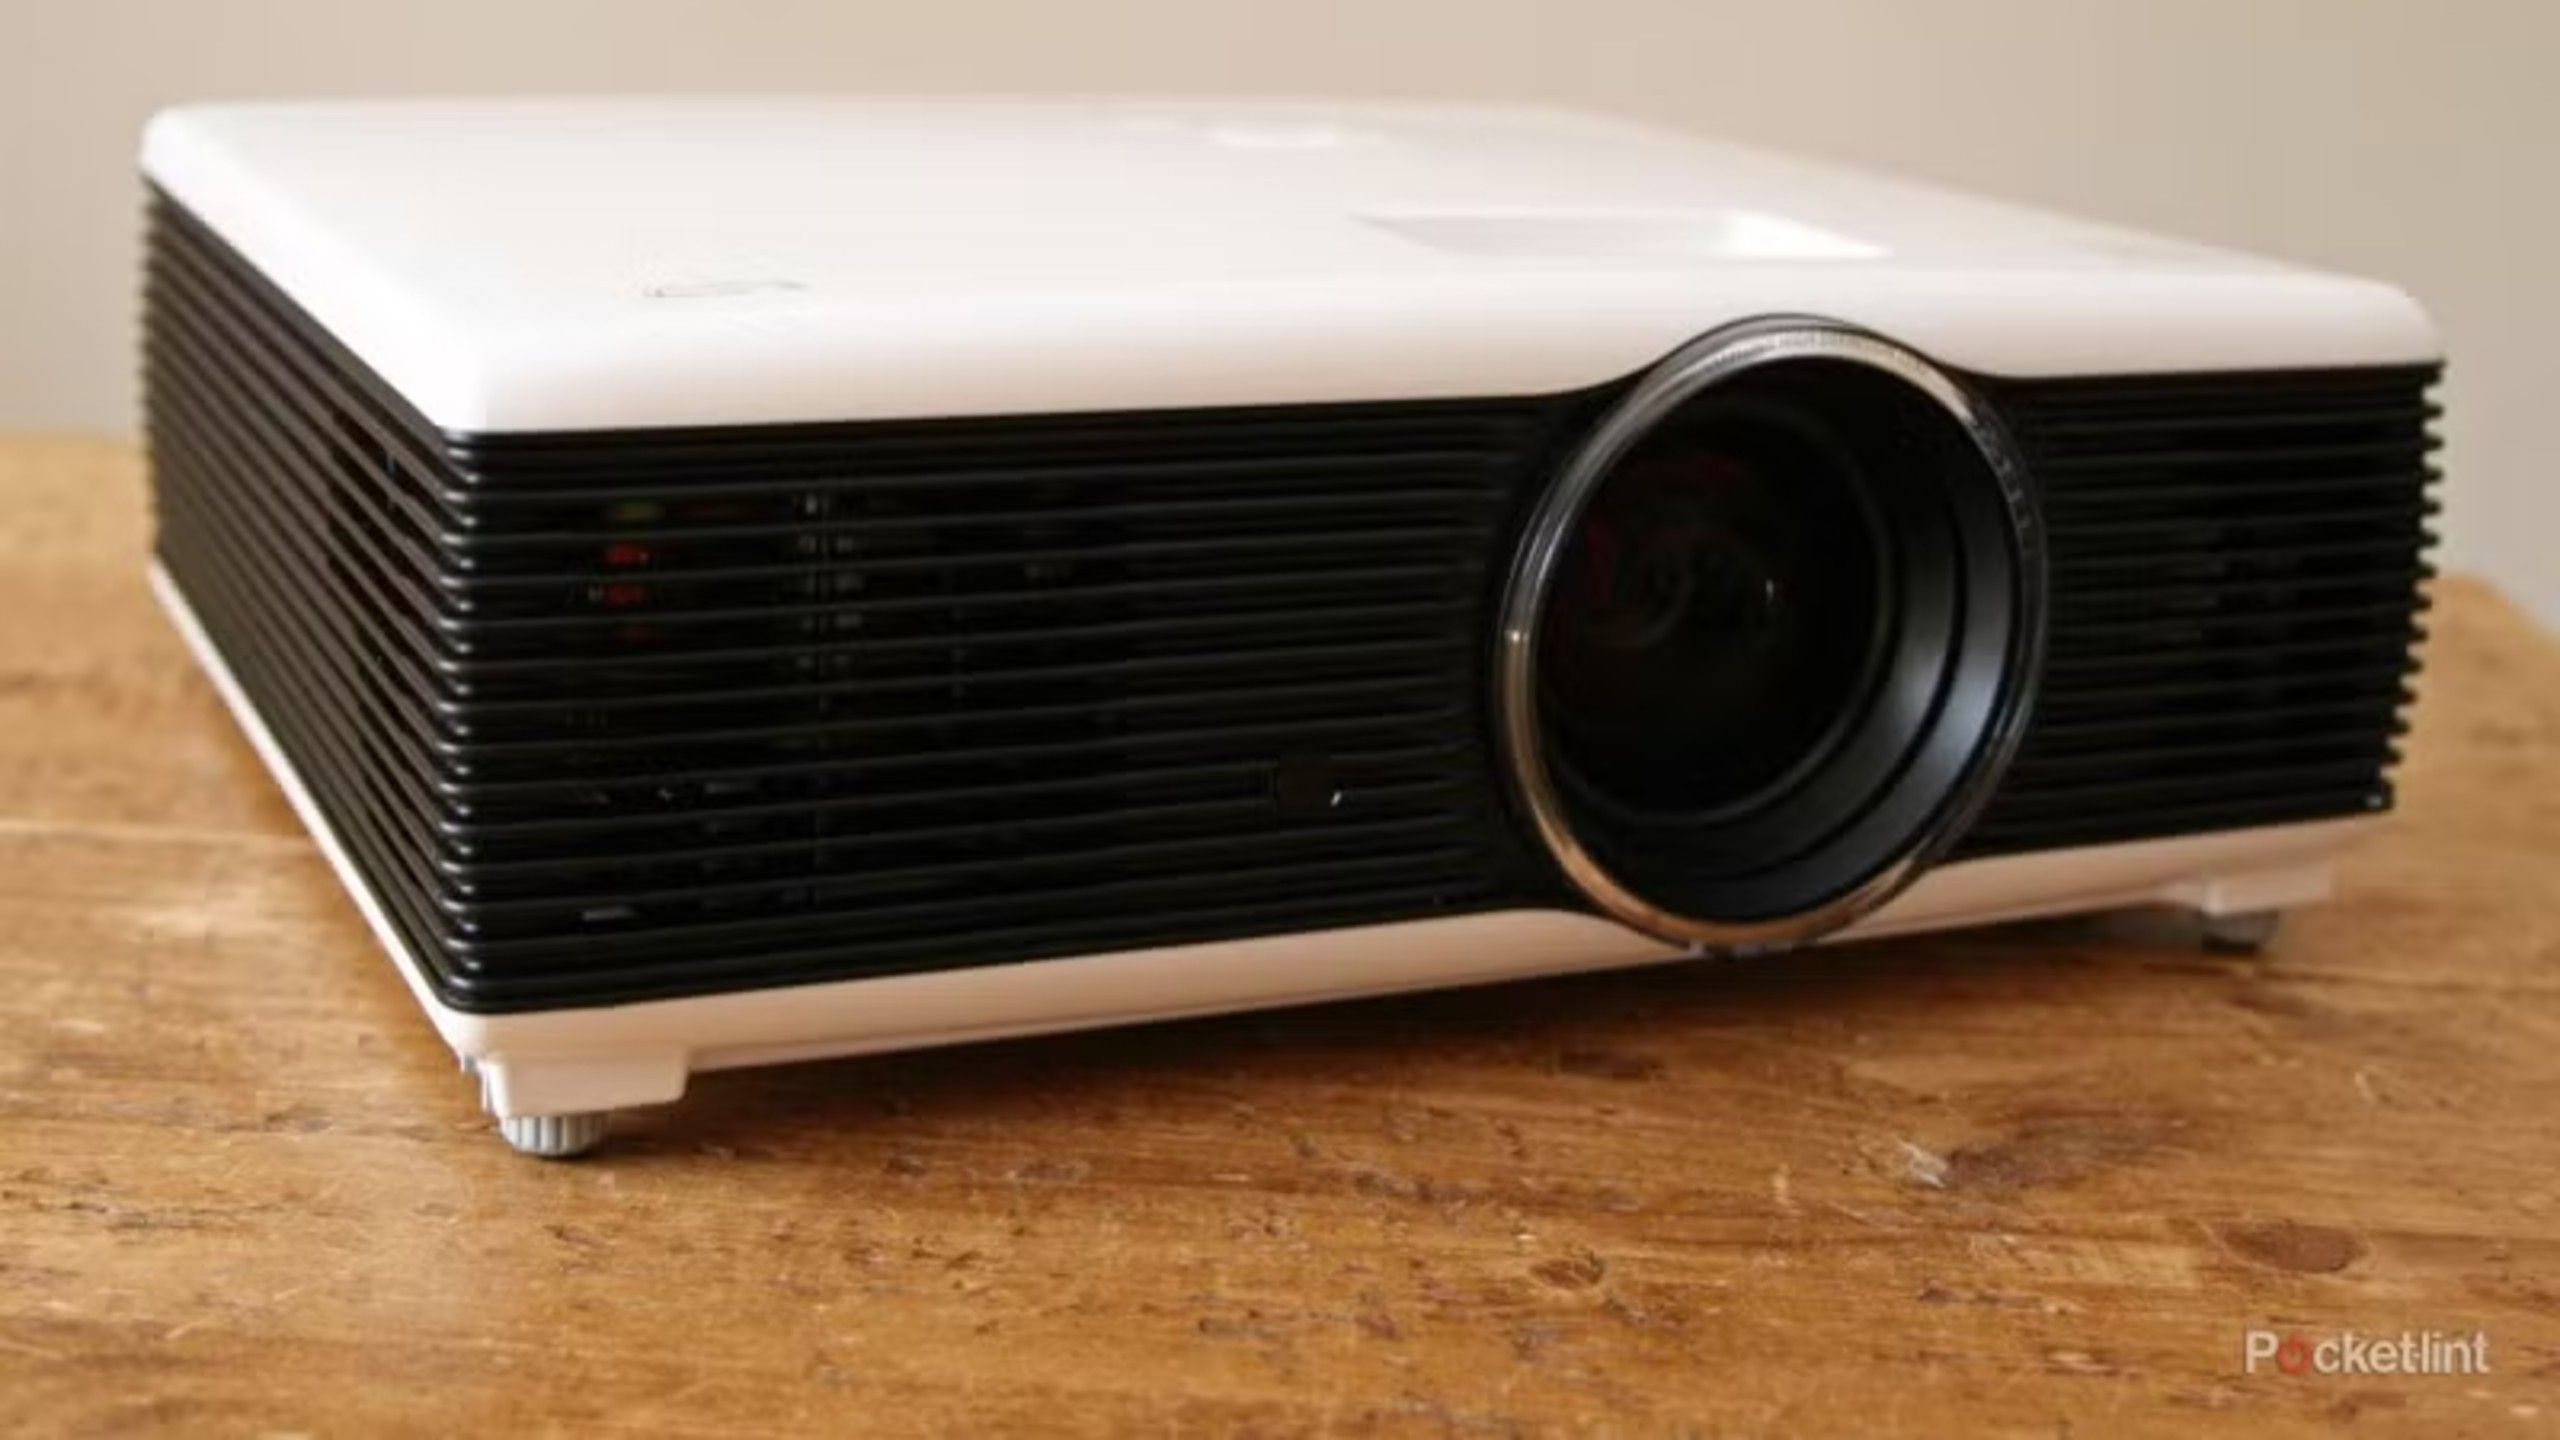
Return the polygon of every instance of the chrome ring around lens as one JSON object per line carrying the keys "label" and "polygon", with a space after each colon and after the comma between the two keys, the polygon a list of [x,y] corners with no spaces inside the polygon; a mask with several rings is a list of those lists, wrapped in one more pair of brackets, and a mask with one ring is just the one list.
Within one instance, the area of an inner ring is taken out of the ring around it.
{"label": "chrome ring around lens", "polygon": [[[1642,377],[1570,457],[1528,520],[1502,605],[1495,671],[1497,720],[1514,787],[1541,840],[1572,885],[1610,917],[1661,939],[1701,948],[1748,949],[1800,943],[1840,927],[1877,908],[1910,884],[1964,829],[1988,798],[2016,748],[2042,652],[2046,588],[2041,527],[2022,459],[1991,415],[1956,381],[1923,357],[1882,337],[1829,321],[1772,318],[1728,327],[1684,346]],[[1844,890],[1806,909],[1770,918],[1723,920],[1677,913],[1646,898],[1610,871],[1575,832],[1550,764],[1538,704],[1538,639],[1562,556],[1599,490],[1629,453],[1689,401],[1718,385],[1764,367],[1793,361],[1831,361],[1864,368],[1903,383],[1950,417],[1999,487],[2015,562],[2015,617],[2008,637],[2005,693],[1966,768],[1931,820],[1900,853]]]}

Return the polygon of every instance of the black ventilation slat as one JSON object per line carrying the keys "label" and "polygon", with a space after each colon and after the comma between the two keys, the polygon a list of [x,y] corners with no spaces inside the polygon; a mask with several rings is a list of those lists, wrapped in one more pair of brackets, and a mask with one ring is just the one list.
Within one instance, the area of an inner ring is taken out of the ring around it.
{"label": "black ventilation slat", "polygon": [[2085,648],[2094,653],[2121,654],[2124,646],[2157,644],[2163,640],[2261,630],[2288,630],[2295,626],[2350,627],[2398,633],[2412,628],[2411,615],[2426,610],[2423,598],[2414,607],[2405,594],[2382,599],[2290,606],[2280,611],[2254,613],[2247,609],[2197,616],[2147,614],[2113,620],[2076,619],[2057,643]]}
{"label": "black ventilation slat", "polygon": [[2067,693],[2083,693],[2083,686],[2106,693],[2115,677],[2154,672],[2201,678],[2218,675],[2256,684],[2279,679],[2288,684],[2314,682],[2333,670],[2365,675],[2374,663],[2406,662],[2414,628],[2405,622],[2389,632],[2343,636],[2314,632],[2290,637],[2260,639],[2244,652],[2206,640],[2184,644],[2156,644],[2142,651],[2104,650],[2079,644],[2047,655],[2047,682],[2061,685]]}
{"label": "black ventilation slat", "polygon": [[2301,763],[2270,763],[2262,756],[2253,758],[2244,783],[2229,773],[2113,772],[2097,778],[2055,776],[2048,771],[2031,791],[2024,790],[2004,796],[2002,820],[2009,823],[2037,817],[2080,819],[2096,808],[2139,806],[2147,808],[2226,802],[2243,793],[2258,792],[2278,796],[2343,787],[2370,786],[2374,770],[2387,759],[2388,750],[2343,759]]}
{"label": "black ventilation slat", "polygon": [[2236,507],[2274,508],[2342,498],[2354,501],[2407,496],[2411,477],[2406,467],[2387,467],[2357,472],[2320,472],[2301,476],[2253,477],[2248,487],[2235,487],[2227,483],[2171,484],[2134,482],[2118,485],[2084,485],[2067,494],[2051,496],[2045,501],[2049,513],[2071,517],[2076,521],[2128,509],[2226,513]]}
{"label": "black ventilation slat", "polygon": [[[631,807],[646,817],[680,813],[683,802],[655,798],[667,791],[698,792],[716,815],[714,796],[762,792],[758,786],[804,793],[810,788],[930,771],[983,777],[985,767],[1050,766],[1067,775],[1092,775],[1101,766],[1143,757],[1193,757],[1224,754],[1335,753],[1358,746],[1382,727],[1375,717],[1347,717],[1321,720],[1161,729],[1138,735],[1076,740],[941,748],[923,752],[795,757],[763,764],[649,771],[644,778],[544,777],[453,786],[443,792],[455,813],[473,817],[472,835],[502,834],[506,816],[550,816],[577,809],[580,798],[621,792],[649,794],[652,802]],[[1469,722],[1466,705],[1454,704],[1398,720],[1445,734],[1463,734]]]}
{"label": "black ventilation slat", "polygon": [[2409,697],[2404,687],[2375,694],[2316,702],[2282,701],[2180,707],[2172,710],[2101,709],[2075,720],[2039,713],[2029,729],[2036,744],[2015,762],[2023,766],[2039,756],[2068,748],[2103,749],[2116,754],[2143,753],[2150,743],[2184,743],[2145,738],[2163,736],[2188,737],[2283,731],[2297,724],[2335,725],[2340,733],[2357,733],[2389,727],[2396,713]]}
{"label": "black ventilation slat", "polygon": [[[2194,410],[2175,416],[2176,433],[2190,435],[2228,431],[2250,432],[2251,438],[2286,429],[2332,430],[2363,425],[2402,426],[2425,423],[2439,414],[2436,405],[2421,402],[2350,406],[2312,404],[2296,409],[2246,409],[2220,414]],[[2112,450],[2156,439],[2164,430],[2159,413],[2124,416],[2089,415],[2077,418],[2044,419],[2013,424],[2049,449],[2067,444],[2095,450]]]}
{"label": "black ventilation slat", "polygon": [[[599,695],[623,696],[661,687],[689,688],[713,674],[759,674],[778,663],[824,669],[841,661],[948,653],[954,643],[947,634],[914,633],[871,638],[833,638],[796,644],[781,643],[669,653],[652,651],[635,656],[604,655],[488,662],[476,668],[477,686],[455,685],[466,694],[483,687],[494,697],[508,693],[509,684],[544,693],[566,670],[590,681]],[[1375,623],[1374,612],[1364,607],[1341,605],[1169,615],[1140,620],[1116,620],[1083,626],[1055,624],[974,630],[967,644],[973,655],[1037,649],[1076,640],[1137,643],[1228,642],[1325,629],[1342,623]],[[1440,604],[1415,606],[1410,619],[1417,624],[1473,610],[1471,601],[1454,596]]]}
{"label": "black ventilation slat", "polygon": [[2247,575],[2173,579],[2108,576],[2105,584],[2092,585],[2061,576],[2055,577],[2053,610],[2059,632],[2068,632],[2063,622],[2094,611],[2155,615],[2167,613],[2224,614],[2231,606],[2281,607],[2293,604],[2329,605],[2345,600],[2387,599],[2415,607],[2417,586],[2432,577],[2432,568],[2421,562],[2401,565],[2361,566],[2336,574]]}
{"label": "black ventilation slat", "polygon": [[1985,820],[1976,825],[1961,849],[1964,854],[1978,856],[2173,837],[2182,835],[2353,817],[2388,809],[2392,797],[2387,781],[2362,782],[2264,795],[2249,794],[2207,801],[2115,806],[2071,815]]}
{"label": "black ventilation slat", "polygon": [[940,890],[933,898],[903,901],[887,898],[888,884],[863,878],[831,882],[804,882],[799,903],[778,909],[758,895],[750,906],[754,919],[656,919],[622,937],[592,923],[576,925],[576,933],[539,939],[454,940],[447,947],[462,970],[484,973],[522,965],[557,965],[592,972],[612,963],[644,963],[656,957],[781,949],[804,954],[813,942],[833,951],[849,941],[914,934],[921,929],[975,936],[980,927],[1036,917],[1080,918],[1117,905],[1239,903],[1259,894],[1354,889],[1366,880],[1410,886],[1467,860],[1469,847],[1455,846],[1438,850],[1318,855],[1304,860],[1187,868],[1170,875],[1073,876],[1046,889],[1016,884],[979,893],[954,893],[955,880],[908,882],[921,890]]}
{"label": "black ventilation slat", "polygon": [[[493,723],[524,717],[549,717],[564,711],[599,716],[643,709],[665,716],[713,706],[775,707],[787,701],[893,698],[911,694],[947,692],[964,685],[972,693],[1048,683],[1108,683],[1115,687],[1205,679],[1222,672],[1276,665],[1305,667],[1310,672],[1345,664],[1401,670],[1411,663],[1446,656],[1445,641],[1436,636],[1419,639],[1344,637],[1324,644],[1228,645],[1174,653],[1073,662],[1014,664],[992,661],[922,671],[859,673],[839,664],[843,678],[792,685],[734,685],[712,693],[695,690],[634,694],[607,692],[572,700],[492,699],[455,707],[456,715]],[[837,650],[839,660],[866,658],[865,652]],[[976,647],[944,641],[944,650],[968,649],[974,661]]]}
{"label": "black ventilation slat", "polygon": [[[1122,605],[1145,613],[1186,604],[1248,601],[1283,603],[1294,597],[1339,605],[1343,594],[1371,584],[1452,584],[1470,573],[1464,565],[1405,563],[1312,568],[1288,574],[1205,575],[1060,588],[991,588],[966,594],[752,605],[735,604],[680,610],[652,610],[646,618],[653,629],[703,636],[696,648],[640,651],[642,659],[659,654],[718,655],[739,649],[772,648],[771,635],[827,633],[806,627],[819,620],[864,621],[887,615],[924,613],[963,616],[1034,613],[1079,604]],[[479,655],[534,657],[569,647],[568,660],[611,659],[630,650],[616,648],[618,634],[632,628],[632,617],[609,613],[506,616],[435,624],[441,642],[459,657],[453,668],[475,674]],[[754,643],[740,643],[739,634],[757,637]]]}
{"label": "black ventilation slat", "polygon": [[[648,550],[713,551],[725,546],[748,554],[767,544],[803,558],[876,537],[914,534],[943,542],[978,531],[1005,531],[1033,527],[1089,527],[1137,522],[1161,526],[1237,521],[1303,522],[1307,517],[1380,512],[1409,514],[1451,510],[1472,515],[1477,495],[1469,488],[1410,483],[1428,476],[1419,462],[1379,469],[1401,483],[1277,497],[1255,496],[1233,499],[1170,499],[1157,496],[1071,508],[987,509],[960,514],[916,514],[890,510],[846,516],[825,504],[832,498],[806,487],[780,487],[781,493],[813,502],[803,509],[814,517],[758,524],[717,521],[695,525],[653,523],[619,529],[614,541]],[[558,552],[588,560],[594,556],[597,538],[592,532],[543,530],[466,537],[440,534],[437,542],[455,547],[457,564],[469,571],[496,561],[533,569],[532,562]],[[1446,458],[1453,471],[1481,467],[1484,457],[1471,455]],[[668,573],[654,564],[642,573]],[[1147,479],[1160,482],[1168,477],[1150,472]]]}
{"label": "black ventilation slat", "polygon": [[[1196,791],[1216,777],[1222,805],[1269,805],[1270,762],[1251,758],[1231,758],[1209,765],[1097,767],[1085,774],[1063,775],[1043,770],[1021,779],[853,791],[812,782],[788,796],[745,805],[721,805],[716,799],[572,819],[555,816],[529,822],[481,821],[470,826],[451,849],[456,856],[487,862],[473,867],[482,874],[538,868],[555,856],[566,866],[608,844],[619,855],[691,854],[705,833],[738,838],[752,833],[859,836],[861,844],[965,832],[952,816],[993,814],[1030,828],[1045,825],[1053,808],[1069,819],[1100,813],[1129,824],[1148,817],[1169,789]],[[1438,780],[1456,755],[1451,747],[1345,748],[1330,751],[1330,760],[1346,784],[1358,783],[1364,809],[1385,804],[1410,767]],[[716,848],[741,855],[761,848],[743,839],[723,839]],[[1110,808],[1097,810],[1096,800],[1118,797]],[[559,843],[572,838],[587,842],[574,847]]]}
{"label": "black ventilation slat", "polygon": [[2271,542],[2222,546],[2201,540],[2144,552],[2069,556],[2070,580],[2056,585],[2063,594],[2075,593],[2083,584],[2179,567],[2207,568],[2217,573],[2251,565],[2296,567],[2307,561],[2406,562],[2433,543],[2434,536],[2421,533],[2357,539],[2317,539],[2291,545]]}
{"label": "black ventilation slat", "polygon": [[2091,712],[2126,713],[2146,707],[2188,710],[2199,700],[2241,700],[2278,691],[2296,695],[2396,695],[2415,666],[2404,642],[2310,647],[2270,646],[2267,656],[2216,654],[2208,647],[2166,647],[2147,655],[2049,661],[2047,670],[2049,697],[2041,713],[2056,720]]}
{"label": "black ventilation slat", "polygon": [[[2309,755],[2387,763],[2397,755],[2389,735],[2349,734],[2307,743],[2289,729],[2279,733],[2242,734],[2240,738],[2154,739],[2144,747],[2150,774],[2175,774],[2190,768],[2214,767],[2226,775],[2235,764],[2283,764],[2287,759]],[[2012,763],[2011,774],[2022,795],[2032,781],[2040,795],[2048,781],[2059,784],[2072,777],[2112,778],[2121,774],[2120,754],[2113,746],[2076,751],[2050,745]]]}
{"label": "black ventilation slat", "polygon": [[2241,475],[2264,465],[2306,466],[2405,465],[2415,471],[2422,463],[2430,443],[2422,437],[2265,448],[2243,446],[2234,442],[2214,447],[2122,452],[2055,453],[2038,457],[2035,472],[2059,487],[2092,474],[2122,476],[2222,468]]}
{"label": "black ventilation slat", "polygon": [[2416,640],[2433,503],[2431,366],[2405,369],[1987,383],[2040,488],[2054,577],[2047,665],[2035,711],[2009,774],[1958,853],[1984,855],[2361,814],[2385,807]]}
{"label": "black ventilation slat", "polygon": [[[1025,920],[980,914],[970,917],[968,958],[955,957],[948,928],[863,938],[859,949],[869,974],[936,969],[976,963],[980,954],[1026,959],[1104,952],[1163,942],[1154,938],[1163,934],[1236,937],[1374,923],[1382,916],[1412,918],[1450,912],[1453,907],[1444,886],[1426,883],[1338,892],[1328,888],[1244,897],[1187,897],[1136,912],[1104,912],[1095,907]],[[801,978],[837,973],[845,958],[843,943],[823,943],[784,950],[699,949],[640,962],[622,962],[600,972],[573,965],[529,967],[505,989],[512,1009],[591,1004],[600,992],[636,1000],[775,985],[777,975]],[[468,975],[446,983],[483,1010],[494,1007],[479,999],[486,977]]]}
{"label": "black ventilation slat", "polygon": [[[955,856],[914,864],[896,851],[923,838],[862,836],[814,840],[798,874],[771,869],[735,880],[653,881],[642,865],[597,864],[583,877],[587,883],[533,897],[498,898],[450,907],[470,933],[499,932],[523,917],[574,918],[573,912],[610,905],[665,909],[710,900],[761,900],[806,887],[827,890],[838,903],[809,910],[856,929],[884,913],[859,901],[903,893],[940,892],[959,907],[988,903],[977,890],[987,882],[1004,882],[1004,893],[1024,893],[1042,880],[1086,888],[1086,876],[1138,867],[1160,871],[1163,862],[1214,859],[1230,863],[1176,872],[1196,876],[1197,883],[1249,888],[1263,880],[1251,867],[1259,863],[1295,873],[1302,864],[1336,864],[1346,879],[1362,863],[1392,864],[1410,856],[1396,842],[1447,838],[1443,813],[1405,814],[1376,817],[1360,825],[1279,837],[1229,831],[1078,846],[1071,832],[1033,854],[990,857]],[[798,931],[800,914],[699,926],[654,927],[647,933],[648,944],[673,944],[708,935]],[[563,938],[547,926],[526,951],[615,949],[613,936],[583,933]],[[1073,823],[1089,829],[1148,824],[1160,818],[1142,811],[1105,820],[1079,816]],[[1055,841],[1060,833],[1026,823],[1027,828]],[[1130,884],[1176,883],[1159,874]],[[834,877],[813,883],[817,872]]]}
{"label": "black ventilation slat", "polygon": [[[458,605],[473,597],[529,592],[548,596],[570,588],[619,584],[639,586],[706,586],[722,582],[780,581],[798,583],[819,579],[830,566],[854,567],[867,579],[925,574],[940,579],[960,573],[1019,568],[1057,562],[1060,551],[1050,546],[979,552],[955,546],[949,553],[865,556],[660,571],[585,569],[539,574],[442,577]],[[1329,556],[1378,550],[1401,554],[1440,544],[1483,549],[1490,524],[1469,526],[1409,526],[1351,530],[1345,534],[1242,534],[1203,539],[1169,538],[1118,541],[1075,550],[1075,561],[1084,564],[1140,564],[1182,561],[1225,564],[1323,561]]]}
{"label": "black ventilation slat", "polygon": [[2297,538],[2337,531],[2379,531],[2394,534],[2411,530],[2435,511],[2433,505],[2405,500],[2391,505],[2245,513],[2227,507],[2214,512],[2116,518],[2076,514],[2059,544],[2068,550],[2065,561],[2121,552],[2148,554],[2193,543],[2218,556],[2263,536]]}

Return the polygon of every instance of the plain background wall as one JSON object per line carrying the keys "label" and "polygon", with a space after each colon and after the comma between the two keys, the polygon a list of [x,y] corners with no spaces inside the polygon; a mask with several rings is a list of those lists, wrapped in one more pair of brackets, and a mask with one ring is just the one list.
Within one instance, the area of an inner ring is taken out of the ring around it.
{"label": "plain background wall", "polygon": [[0,428],[132,429],[136,190],[130,155],[149,110],[179,100],[270,95],[524,91],[1237,92],[1543,99],[1599,107],[2398,282],[2432,308],[2449,348],[2445,560],[2490,575],[2560,625],[2560,492],[2544,482],[2544,456],[2560,452],[2560,371],[2549,334],[2560,317],[2559,4],[2361,0],[2170,0],[2102,5],[2063,0],[1595,0],[1225,4],[1210,0],[1059,0],[1004,5],[923,0],[894,5],[753,0],[445,0],[419,7],[341,0],[0,0]]}

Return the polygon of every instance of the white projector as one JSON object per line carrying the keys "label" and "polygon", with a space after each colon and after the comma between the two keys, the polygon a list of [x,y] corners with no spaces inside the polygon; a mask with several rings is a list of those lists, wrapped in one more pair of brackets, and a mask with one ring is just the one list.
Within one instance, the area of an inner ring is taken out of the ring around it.
{"label": "white projector", "polygon": [[175,110],[152,122],[145,353],[161,597],[513,1144],[551,1155],[591,1146],[612,1108],[676,1100],[692,1072],[2138,904],[2188,906],[2232,944],[2325,889],[2331,855],[2384,807],[2426,569],[2433,336],[2395,290],[1609,121],[1518,110],[1228,103],[900,104],[703,100],[240,105]]}

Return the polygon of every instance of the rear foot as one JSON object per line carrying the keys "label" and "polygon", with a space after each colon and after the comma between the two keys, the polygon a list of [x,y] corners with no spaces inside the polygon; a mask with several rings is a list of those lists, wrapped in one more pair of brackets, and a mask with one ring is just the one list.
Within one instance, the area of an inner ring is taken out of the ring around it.
{"label": "rear foot", "polygon": [[2205,949],[2212,953],[2228,955],[2255,955],[2261,953],[2273,939],[2279,927],[2282,911],[2267,909],[2203,915],[2202,920],[2202,940]]}
{"label": "rear foot", "polygon": [[501,1135],[517,1153],[552,1159],[565,1159],[589,1152],[604,1140],[609,1130],[610,1112],[599,1111],[553,1115],[502,1117],[498,1122]]}

